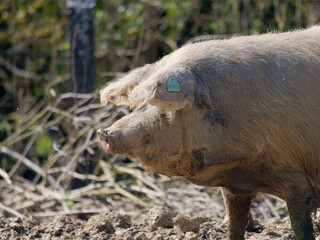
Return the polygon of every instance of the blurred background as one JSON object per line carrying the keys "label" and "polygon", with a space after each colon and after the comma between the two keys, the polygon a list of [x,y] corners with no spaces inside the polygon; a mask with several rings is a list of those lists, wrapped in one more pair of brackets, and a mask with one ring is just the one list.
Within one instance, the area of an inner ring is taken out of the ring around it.
{"label": "blurred background", "polygon": [[[142,211],[155,204],[166,205],[175,211],[210,214],[223,218],[224,214],[223,204],[218,190],[197,187],[181,180],[173,180],[159,175],[144,171],[136,161],[103,153],[95,132],[99,127],[106,127],[129,112],[128,108],[111,106],[101,107],[99,103],[99,90],[109,81],[138,66],[154,62],[198,36],[216,39],[227,38],[237,35],[248,35],[304,28],[320,23],[320,1],[292,0],[183,0],[176,1],[166,0],[69,0],[1,0],[0,7],[0,215],[9,216],[18,216],[25,213],[40,217],[47,217],[65,213],[84,215],[110,209],[120,210],[134,215],[137,210]],[[261,206],[254,214],[264,218],[281,216],[287,214],[282,202],[270,197],[259,197],[253,207]],[[191,204],[197,209],[190,208]]]}

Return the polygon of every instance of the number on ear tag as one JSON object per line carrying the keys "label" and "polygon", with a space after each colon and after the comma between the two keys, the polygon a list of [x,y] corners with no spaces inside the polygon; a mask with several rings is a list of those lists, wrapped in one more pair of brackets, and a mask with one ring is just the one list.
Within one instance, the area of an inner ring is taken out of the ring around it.
{"label": "number on ear tag", "polygon": [[180,85],[177,80],[173,77],[170,77],[167,83],[167,91],[172,92],[180,92]]}

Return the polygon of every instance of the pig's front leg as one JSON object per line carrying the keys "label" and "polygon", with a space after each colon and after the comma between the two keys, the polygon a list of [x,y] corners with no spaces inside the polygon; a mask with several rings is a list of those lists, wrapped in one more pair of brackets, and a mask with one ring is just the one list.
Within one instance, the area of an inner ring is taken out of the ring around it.
{"label": "pig's front leg", "polygon": [[296,236],[297,240],[314,240],[315,238],[313,235],[313,228],[311,216],[311,210],[307,212],[306,211],[308,207],[306,206],[302,208],[297,208],[296,206],[298,203],[293,199],[289,201],[287,201],[287,204],[290,216],[291,224],[293,230]]}
{"label": "pig's front leg", "polygon": [[256,194],[244,195],[235,195],[233,194],[225,188],[222,188],[222,192],[226,209],[228,220],[228,240],[243,240],[245,234],[246,228],[249,222],[250,212],[250,207],[255,198]]}
{"label": "pig's front leg", "polygon": [[295,178],[294,182],[297,184],[293,186],[288,185],[294,181],[290,181],[287,186],[289,186],[285,191],[284,190],[288,209],[290,217],[292,228],[298,240],[314,240],[315,238],[313,235],[313,228],[311,214],[312,213],[313,201],[312,191],[310,187],[309,183],[305,177],[301,176]]}

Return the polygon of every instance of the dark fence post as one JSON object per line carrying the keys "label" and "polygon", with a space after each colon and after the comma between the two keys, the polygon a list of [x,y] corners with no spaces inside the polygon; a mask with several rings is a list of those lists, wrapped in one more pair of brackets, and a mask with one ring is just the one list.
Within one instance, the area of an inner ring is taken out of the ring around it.
{"label": "dark fence post", "polygon": [[[70,82],[70,91],[76,93],[91,93],[94,88],[95,69],[94,66],[94,11],[96,4],[96,0],[67,0],[70,36],[70,71],[71,75]],[[85,181],[77,179],[73,179],[70,184],[71,189],[78,188],[87,185]],[[94,162],[79,163],[78,167],[85,169],[90,173],[93,171],[95,164]],[[71,104],[77,103],[77,98],[71,99]]]}
{"label": "dark fence post", "polygon": [[70,54],[70,68],[71,73],[70,86],[72,92],[79,93],[88,93],[93,91],[94,85],[94,78],[95,74],[94,63],[94,9],[96,4],[96,0],[68,0],[67,2],[69,22],[70,32],[71,51]]}

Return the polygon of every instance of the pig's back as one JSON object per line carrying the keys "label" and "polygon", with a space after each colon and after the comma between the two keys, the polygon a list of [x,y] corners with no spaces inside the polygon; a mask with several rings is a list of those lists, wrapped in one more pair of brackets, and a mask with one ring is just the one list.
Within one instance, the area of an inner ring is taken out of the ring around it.
{"label": "pig's back", "polygon": [[210,96],[214,108],[219,104],[230,112],[236,113],[249,121],[249,117],[261,115],[270,117],[276,122],[275,117],[279,117],[281,122],[285,119],[294,121],[294,116],[301,121],[306,121],[318,128],[320,120],[320,25],[304,31],[297,31],[279,34],[268,34],[256,36],[242,37],[226,40],[216,40],[192,44],[186,46],[171,54],[166,61],[166,65],[184,65],[194,73],[198,87],[202,89],[204,93]]}

